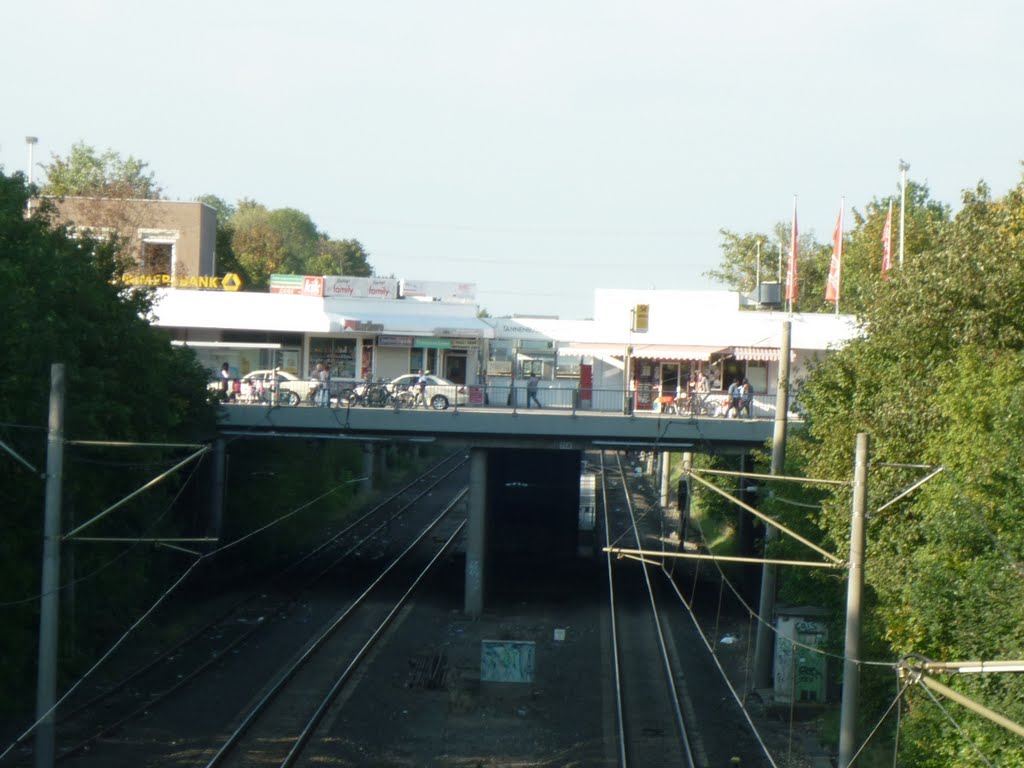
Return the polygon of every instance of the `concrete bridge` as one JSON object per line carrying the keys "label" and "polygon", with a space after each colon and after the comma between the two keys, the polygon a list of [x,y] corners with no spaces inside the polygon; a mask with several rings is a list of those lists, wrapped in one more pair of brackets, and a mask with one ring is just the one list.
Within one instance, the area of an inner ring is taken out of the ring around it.
{"label": "concrete bridge", "polygon": [[629,414],[548,409],[515,410],[481,407],[467,407],[443,411],[363,407],[354,408],[274,407],[259,405],[224,405],[221,412],[220,429],[225,434],[269,435],[343,438],[370,443],[381,441],[461,441],[477,447],[578,450],[619,448],[640,450],[742,452],[761,445],[772,436],[773,420],[765,419],[720,418],[644,412]]}
{"label": "concrete bridge", "polygon": [[[549,409],[519,410],[471,407],[442,411],[363,407],[347,409],[228,404],[221,409],[221,435],[279,438],[295,437],[350,440],[364,445],[364,476],[372,479],[377,446],[393,443],[451,442],[470,446],[470,474],[465,574],[465,612],[478,617],[484,609],[488,570],[497,554],[525,553],[576,556],[579,527],[579,491],[583,452],[590,450],[642,450],[661,457],[662,504],[667,505],[669,455],[674,452],[691,453],[711,452],[745,454],[772,437],[772,419],[730,419],[647,413],[622,414]],[[222,461],[224,439],[217,440]]]}

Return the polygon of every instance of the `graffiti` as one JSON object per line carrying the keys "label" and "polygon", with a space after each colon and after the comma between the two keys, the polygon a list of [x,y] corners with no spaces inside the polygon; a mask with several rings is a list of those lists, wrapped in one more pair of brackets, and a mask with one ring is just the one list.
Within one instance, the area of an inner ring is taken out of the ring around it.
{"label": "graffiti", "polygon": [[535,642],[481,640],[481,682],[504,682],[525,683],[534,682]]}

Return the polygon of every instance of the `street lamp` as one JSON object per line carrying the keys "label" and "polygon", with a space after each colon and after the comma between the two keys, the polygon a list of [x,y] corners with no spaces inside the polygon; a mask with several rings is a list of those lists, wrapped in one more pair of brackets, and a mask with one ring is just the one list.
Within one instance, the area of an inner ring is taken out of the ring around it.
{"label": "street lamp", "polygon": [[27,176],[29,185],[31,185],[33,181],[33,151],[34,145],[38,142],[38,138],[34,136],[26,136],[25,140],[28,147],[28,174]]}

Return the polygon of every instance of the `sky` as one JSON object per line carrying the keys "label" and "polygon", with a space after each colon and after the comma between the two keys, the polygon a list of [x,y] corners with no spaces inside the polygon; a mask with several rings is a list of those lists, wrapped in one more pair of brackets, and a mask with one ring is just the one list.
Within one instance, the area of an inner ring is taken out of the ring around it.
{"label": "sky", "polygon": [[169,199],[189,200],[203,194],[302,210],[331,238],[361,241],[378,276],[476,283],[478,304],[492,315],[531,314],[576,319],[592,316],[595,288],[700,290],[720,287],[704,276],[721,262],[721,231],[765,232],[790,219],[796,196],[800,231],[829,241],[842,197],[847,211],[899,192],[899,160],[909,163],[909,177],[956,211],[963,191],[984,180],[998,197],[1020,182],[1024,149],[1023,48],[1024,5],[1017,0],[911,2],[907,0],[648,1],[554,0],[497,3],[484,0],[367,0],[245,1],[40,0],[2,4],[0,163],[5,173],[28,170],[27,136],[35,136],[34,165],[68,154],[75,141],[144,160]]}

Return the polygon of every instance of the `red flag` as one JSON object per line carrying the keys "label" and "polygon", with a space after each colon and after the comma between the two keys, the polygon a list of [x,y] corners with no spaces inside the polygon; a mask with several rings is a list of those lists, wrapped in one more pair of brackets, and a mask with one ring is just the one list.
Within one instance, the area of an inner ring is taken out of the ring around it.
{"label": "red flag", "polygon": [[891,267],[891,249],[892,209],[892,202],[890,201],[888,212],[882,233],[883,254],[882,263],[882,274],[883,280],[888,280],[888,272]]}
{"label": "red flag", "polygon": [[826,289],[825,300],[833,303],[838,306],[841,271],[843,219],[843,212],[841,208],[833,236],[833,249]]}
{"label": "red flag", "polygon": [[786,281],[785,301],[795,301],[798,296],[798,234],[796,204],[794,200],[794,208],[792,226],[790,250]]}

